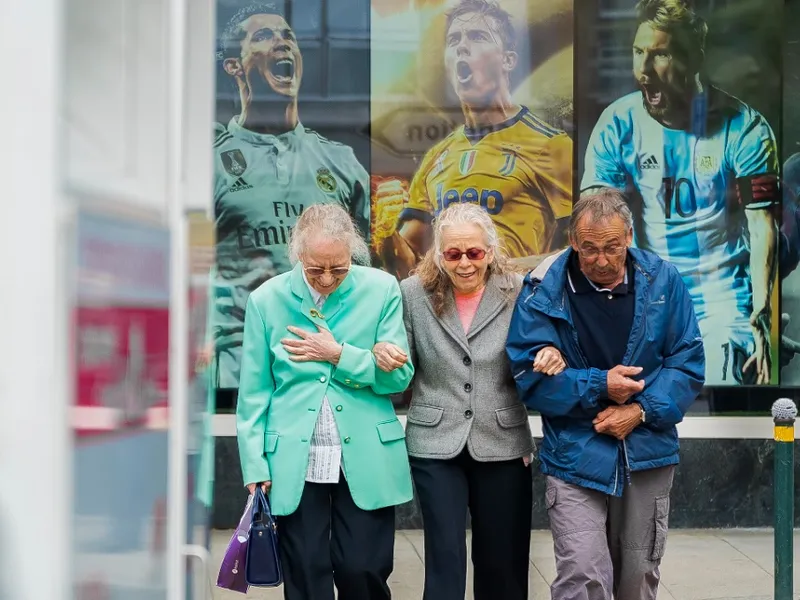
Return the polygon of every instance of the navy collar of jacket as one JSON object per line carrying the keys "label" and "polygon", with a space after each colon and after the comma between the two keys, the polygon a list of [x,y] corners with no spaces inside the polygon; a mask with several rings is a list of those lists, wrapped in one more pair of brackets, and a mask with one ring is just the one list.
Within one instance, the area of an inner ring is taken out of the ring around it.
{"label": "navy collar of jacket", "polygon": [[[566,289],[568,266],[570,258],[575,251],[570,247],[545,259],[537,268],[527,274],[525,278],[525,287],[532,286],[528,297],[525,301],[541,311],[551,316],[563,318],[569,320],[568,314]],[[634,269],[635,279],[634,289],[638,289],[644,292],[655,277],[658,268],[663,261],[656,255],[650,252],[635,248],[628,248],[628,258],[632,263]]]}

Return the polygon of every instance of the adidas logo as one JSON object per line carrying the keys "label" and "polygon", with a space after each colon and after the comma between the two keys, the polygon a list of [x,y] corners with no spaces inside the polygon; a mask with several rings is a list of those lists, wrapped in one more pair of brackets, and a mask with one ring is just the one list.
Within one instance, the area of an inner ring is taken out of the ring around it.
{"label": "adidas logo", "polygon": [[247,183],[244,179],[240,177],[230,187],[228,191],[232,193],[249,189],[253,189],[253,186]]}
{"label": "adidas logo", "polygon": [[651,154],[644,159],[640,159],[639,164],[640,169],[647,170],[660,168],[657,160],[654,155]]}

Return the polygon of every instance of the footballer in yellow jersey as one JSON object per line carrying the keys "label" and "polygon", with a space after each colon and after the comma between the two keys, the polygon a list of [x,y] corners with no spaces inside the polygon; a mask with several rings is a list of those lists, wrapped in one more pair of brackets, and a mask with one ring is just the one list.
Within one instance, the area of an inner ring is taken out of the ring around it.
{"label": "footballer in yellow jersey", "polygon": [[509,75],[518,62],[511,16],[497,4],[486,0],[461,0],[447,15],[444,61],[449,80],[458,97],[465,123],[424,155],[407,193],[402,189],[391,191],[389,182],[377,188],[375,195],[378,203],[393,208],[384,214],[396,214],[397,198],[404,198],[403,208],[392,228],[380,223],[385,217],[379,216],[378,237],[384,239],[382,253],[384,260],[401,279],[416,265],[431,243],[431,220],[452,202],[474,202],[491,214],[509,256],[518,259],[550,253],[567,245],[566,228],[572,208],[572,141],[566,134],[549,126],[511,98]]}
{"label": "footballer in yellow jersey", "polygon": [[572,209],[572,142],[566,134],[552,129],[522,107],[516,115],[484,133],[462,126],[430,150],[423,160],[411,183],[408,202],[400,216],[401,221],[410,219],[429,220],[455,201],[478,204],[491,215],[509,256],[516,258],[547,253],[552,249],[558,221],[569,217]]}

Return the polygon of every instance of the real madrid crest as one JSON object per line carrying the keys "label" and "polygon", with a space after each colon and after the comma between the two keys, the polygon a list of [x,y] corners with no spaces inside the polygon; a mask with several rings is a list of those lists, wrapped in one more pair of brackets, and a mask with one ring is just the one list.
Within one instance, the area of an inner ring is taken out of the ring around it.
{"label": "real madrid crest", "polygon": [[316,183],[321,190],[326,193],[333,193],[337,188],[336,181],[329,169],[325,168],[321,168],[317,170],[316,177]]}
{"label": "real madrid crest", "polygon": [[226,171],[230,174],[237,177],[243,174],[247,168],[247,164],[242,152],[238,149],[233,149],[235,150],[226,151],[221,154],[221,160]]}

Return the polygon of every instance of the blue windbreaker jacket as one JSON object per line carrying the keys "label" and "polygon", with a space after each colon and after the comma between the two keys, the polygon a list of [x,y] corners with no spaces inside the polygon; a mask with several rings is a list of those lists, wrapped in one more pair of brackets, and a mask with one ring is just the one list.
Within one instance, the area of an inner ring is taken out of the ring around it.
{"label": "blue windbreaker jacket", "polygon": [[[629,249],[628,258],[634,265],[635,312],[623,364],[641,367],[646,388],[629,401],[640,403],[646,412],[646,423],[638,425],[624,442],[595,431],[592,422],[596,415],[613,402],[607,398],[606,372],[589,366],[579,346],[566,291],[567,263],[573,250],[569,248],[547,260],[527,276],[516,302],[507,340],[507,351],[521,401],[542,415],[544,439],[539,454],[542,472],[568,482],[620,497],[632,471],[644,470],[678,463],[679,444],[676,426],[701,391],[704,381],[705,359],[702,341],[693,306],[687,289],[675,267],[652,253],[634,248]],[[536,353],[544,346],[553,346],[559,349],[567,363],[566,369],[554,377],[535,372],[532,367]]]}

